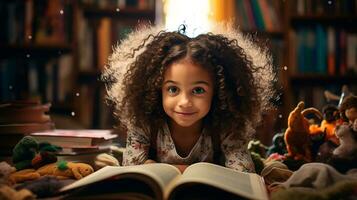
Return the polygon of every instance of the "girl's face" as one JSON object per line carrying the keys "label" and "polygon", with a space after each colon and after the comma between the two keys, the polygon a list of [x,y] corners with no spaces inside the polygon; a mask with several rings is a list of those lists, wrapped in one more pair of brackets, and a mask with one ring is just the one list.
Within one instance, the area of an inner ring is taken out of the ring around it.
{"label": "girl's face", "polygon": [[211,105],[213,93],[213,79],[210,73],[202,67],[187,60],[179,60],[181,61],[175,62],[168,67],[164,74],[164,78],[162,90],[162,96],[163,108],[166,113],[174,123],[182,127],[189,127],[200,124],[209,111]]}

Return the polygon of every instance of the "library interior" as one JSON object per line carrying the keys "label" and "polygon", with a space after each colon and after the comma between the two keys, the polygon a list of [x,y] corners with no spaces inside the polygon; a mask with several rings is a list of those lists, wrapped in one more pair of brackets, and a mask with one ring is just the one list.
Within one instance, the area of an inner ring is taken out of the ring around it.
{"label": "library interior", "polygon": [[[243,38],[252,42],[267,54],[275,79],[270,81],[275,92],[268,101],[272,106],[262,109],[260,122],[251,122],[255,127],[252,140],[246,145],[255,165],[255,171],[263,178],[271,195],[279,188],[270,188],[272,182],[284,182],[285,192],[269,198],[284,199],[295,182],[300,187],[316,188],[316,193],[296,191],[296,195],[319,195],[325,192],[333,199],[333,195],[357,198],[357,172],[347,178],[347,172],[357,168],[357,0],[76,0],[16,0],[11,1],[0,1],[0,161],[0,193],[5,199],[10,193],[1,189],[2,185],[8,185],[13,191],[8,199],[20,192],[19,185],[29,190],[32,198],[56,195],[63,193],[42,194],[38,189],[32,189],[26,181],[34,181],[33,176],[11,176],[13,172],[33,167],[37,169],[48,164],[63,161],[74,164],[78,162],[90,165],[92,172],[106,165],[120,165],[127,140],[127,129],[121,126],[115,111],[117,105],[108,100],[108,90],[103,75],[116,48],[135,32],[139,32],[149,26],[171,31],[181,31],[183,26],[187,35],[191,37],[210,32],[212,27],[218,24],[231,27]],[[325,177],[312,186],[305,186],[295,177],[311,175],[314,171],[300,166],[316,162],[323,163],[336,169],[333,180]],[[37,149],[32,151],[28,143],[35,144]],[[74,175],[71,179],[81,179]],[[346,186],[344,192],[341,186]]]}

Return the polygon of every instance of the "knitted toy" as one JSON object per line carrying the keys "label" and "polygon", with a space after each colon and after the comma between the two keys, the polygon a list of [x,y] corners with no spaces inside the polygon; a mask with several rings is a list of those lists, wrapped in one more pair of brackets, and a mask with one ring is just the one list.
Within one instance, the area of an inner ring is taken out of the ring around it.
{"label": "knitted toy", "polygon": [[321,130],[323,130],[326,135],[325,140],[330,140],[336,144],[339,144],[337,138],[335,134],[335,128],[339,123],[340,125],[340,115],[339,111],[337,107],[333,105],[326,105],[323,109],[324,120],[322,121],[320,126]]}
{"label": "knitted toy", "polygon": [[264,144],[261,143],[261,141],[257,140],[254,139],[254,140],[249,141],[248,146],[249,147],[247,147],[250,152],[253,152],[258,154],[262,157],[265,157],[266,152],[267,148]]}
{"label": "knitted toy", "polygon": [[346,158],[357,157],[357,119],[355,119],[353,124],[351,125],[343,124],[338,127],[336,131],[336,135],[340,141],[340,145],[333,151],[333,155],[342,158]]}
{"label": "knitted toy", "polygon": [[7,185],[0,185],[0,199],[3,200],[35,200],[36,198],[36,196],[30,191],[26,189],[22,189],[18,191],[14,189],[14,188]]}
{"label": "knitted toy", "polygon": [[4,162],[0,162],[0,185],[6,184],[4,185],[10,185],[12,184],[9,179],[9,175],[15,171],[16,171],[16,169],[8,164],[7,162],[3,161]]}
{"label": "knitted toy", "polygon": [[113,156],[106,153],[102,153],[102,154],[97,155],[94,162],[94,167],[95,169],[99,169],[105,166],[120,166],[119,161]]}
{"label": "knitted toy", "polygon": [[61,147],[56,146],[46,142],[40,143],[34,138],[30,136],[26,136],[20,140],[16,145],[13,150],[13,157],[12,155],[14,165],[17,170],[20,170],[28,168],[38,168],[46,164],[55,162],[57,161],[56,152],[60,151]]}
{"label": "knitted toy", "polygon": [[343,120],[352,124],[357,118],[357,96],[349,95],[351,96],[346,97],[343,101],[340,106],[340,110],[341,116],[343,119]]}
{"label": "knitted toy", "polygon": [[44,166],[43,166],[36,170],[34,169],[26,169],[13,173],[10,175],[10,179],[17,183],[26,181],[33,180],[40,178],[42,176],[49,175],[54,176],[59,179],[66,179],[71,178],[80,179],[90,174],[94,171],[92,167],[90,165],[83,163],[76,163],[63,161],[59,161],[61,162],[48,164]]}
{"label": "knitted toy", "polygon": [[43,143],[39,143],[39,151],[32,160],[31,163],[33,167],[33,168],[37,169],[46,164],[57,162],[57,158],[56,153],[60,151],[62,148],[58,146],[50,144],[51,143],[45,142],[41,142]]}
{"label": "knitted toy", "polygon": [[277,133],[273,136],[272,141],[272,145],[269,147],[268,148],[266,156],[268,157],[269,156],[274,153],[278,153],[279,155],[283,155],[287,153],[285,141],[284,143],[284,133]]}
{"label": "knitted toy", "polygon": [[29,136],[26,136],[20,140],[15,146],[13,149],[13,152],[12,161],[14,165],[17,170],[20,170],[28,168],[32,168],[32,163],[31,165],[32,160],[35,156],[39,148],[38,143],[33,137]]}
{"label": "knitted toy", "polygon": [[312,159],[311,146],[312,146],[311,142],[310,137],[309,123],[305,115],[312,113],[322,117],[322,114],[318,110],[314,108],[310,108],[304,109],[304,102],[299,102],[296,108],[289,114],[288,121],[288,127],[285,132],[284,137],[289,157],[291,157],[296,160],[303,160],[309,163]]}

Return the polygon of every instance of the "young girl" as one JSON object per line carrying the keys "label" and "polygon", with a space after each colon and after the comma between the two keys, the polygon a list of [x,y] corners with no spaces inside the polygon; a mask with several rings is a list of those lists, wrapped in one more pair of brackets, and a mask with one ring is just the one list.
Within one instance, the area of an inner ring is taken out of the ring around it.
{"label": "young girl", "polygon": [[250,172],[254,172],[254,166],[247,148],[247,142],[252,138],[253,128],[259,123],[262,110],[269,105],[268,101],[272,94],[272,83],[274,79],[270,59],[266,53],[236,31],[219,27],[220,32],[203,34],[196,37],[187,37],[182,30],[170,32],[149,28],[134,32],[115,49],[103,76],[107,82],[108,98],[116,105],[116,114],[119,120],[128,130],[126,148],[123,157],[123,165],[135,165],[156,162],[160,162],[172,164],[182,171],[189,165],[201,161],[217,163],[236,170]]}

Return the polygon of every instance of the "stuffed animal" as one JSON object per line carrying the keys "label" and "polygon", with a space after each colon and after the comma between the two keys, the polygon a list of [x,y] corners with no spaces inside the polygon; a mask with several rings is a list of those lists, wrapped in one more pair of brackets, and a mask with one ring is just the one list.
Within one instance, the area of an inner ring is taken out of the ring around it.
{"label": "stuffed animal", "polygon": [[343,124],[337,127],[336,134],[340,142],[340,145],[333,151],[333,155],[337,157],[344,158],[348,158],[357,157],[357,118],[352,125]]}
{"label": "stuffed animal", "polygon": [[49,175],[57,177],[59,179],[66,179],[71,178],[80,179],[90,174],[94,171],[92,167],[90,165],[83,163],[77,163],[62,161],[60,161],[60,162],[48,164],[44,166],[43,166],[36,170],[34,169],[26,169],[15,172],[10,175],[10,179],[15,182],[17,183],[26,181],[33,180],[40,178],[42,176]]}
{"label": "stuffed animal", "polygon": [[340,110],[341,116],[344,120],[344,121],[348,122],[352,124],[357,118],[357,96],[349,95],[351,96],[346,97],[343,101],[340,107]]}
{"label": "stuffed animal", "polygon": [[337,144],[338,146],[339,142],[335,134],[335,130],[336,126],[340,124],[340,115],[339,111],[337,107],[333,105],[326,105],[323,109],[323,113],[324,119],[321,123],[320,128],[325,134],[325,141],[330,140],[336,144]]}
{"label": "stuffed animal", "polygon": [[280,155],[283,155],[287,153],[285,141],[284,143],[284,133],[277,133],[273,136],[272,141],[272,145],[268,148],[266,156],[268,157],[269,156],[274,153],[276,153]]}
{"label": "stuffed animal", "polygon": [[288,127],[285,132],[284,137],[289,157],[291,157],[296,160],[303,160],[309,163],[312,159],[311,146],[312,146],[311,142],[310,137],[309,123],[305,115],[312,113],[322,117],[322,114],[318,110],[314,108],[310,108],[304,109],[304,102],[299,102],[296,108],[289,114],[288,121]]}
{"label": "stuffed animal", "polygon": [[36,169],[46,164],[53,163],[57,161],[56,152],[60,151],[62,148],[58,146],[54,145],[47,142],[43,142],[39,143],[36,139],[30,136],[26,136],[20,140],[16,145],[13,150],[13,157],[12,155],[14,165],[17,170],[20,170],[28,168],[34,168]]}
{"label": "stuffed animal", "polygon": [[28,168],[32,168],[32,163],[31,165],[32,160],[35,156],[39,148],[37,140],[30,136],[26,136],[20,140],[15,146],[13,149],[13,152],[12,161],[14,165],[17,170],[20,170]]}
{"label": "stuffed animal", "polygon": [[40,167],[50,163],[54,163],[57,162],[57,158],[56,153],[62,150],[62,147],[61,147],[54,145],[51,144],[47,142],[43,142],[39,143],[39,151],[32,160],[31,163],[33,168],[37,169],[40,168]]}
{"label": "stuffed animal", "polygon": [[8,162],[3,161],[1,162],[0,163],[0,185],[5,185],[3,184],[9,185],[14,184],[10,182],[9,178],[10,174],[16,171],[16,169],[7,163]]}
{"label": "stuffed animal", "polygon": [[26,189],[16,190],[14,188],[7,185],[0,185],[0,199],[3,200],[34,200],[36,199],[36,195],[35,195],[30,191]]}
{"label": "stuffed animal", "polygon": [[263,144],[262,144],[260,140],[252,139],[254,140],[249,141],[248,145],[248,149],[251,153],[252,152],[259,154],[261,157],[265,157],[266,152],[267,148],[268,147]]}

